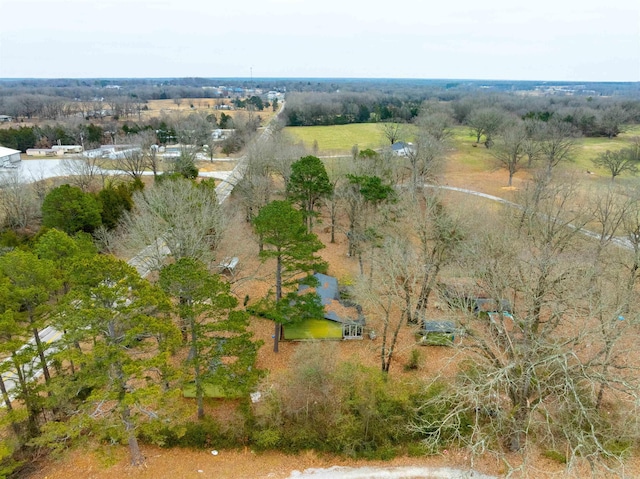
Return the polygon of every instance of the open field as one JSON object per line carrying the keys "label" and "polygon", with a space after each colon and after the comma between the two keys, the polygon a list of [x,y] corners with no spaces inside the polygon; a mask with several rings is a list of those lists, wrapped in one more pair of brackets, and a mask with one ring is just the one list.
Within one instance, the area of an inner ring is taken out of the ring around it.
{"label": "open field", "polygon": [[[181,99],[179,105],[173,99],[161,100],[150,100],[146,105],[149,109],[142,112],[142,118],[147,119],[157,117],[164,115],[181,114],[187,115],[192,112],[204,112],[208,114],[214,114],[219,119],[222,112],[232,117],[246,115],[250,114],[245,110],[216,110],[215,105],[230,104],[230,100],[226,99],[217,99],[195,98],[193,99]],[[262,118],[262,125],[266,124],[272,119],[275,114],[271,108],[266,108],[262,111],[257,111],[253,113]]]}
{"label": "open field", "polygon": [[355,124],[332,126],[300,127],[288,127],[284,130],[291,135],[297,141],[301,141],[310,149],[316,140],[317,142],[319,151],[323,154],[334,154],[345,153],[350,154],[351,149],[356,143],[361,150],[369,148],[374,149],[382,147],[386,142],[379,125],[375,123],[361,123]]}
{"label": "open field", "polygon": [[[308,127],[287,127],[285,131],[298,141],[302,141],[310,149],[315,141],[318,141],[318,155],[342,155],[350,157],[352,145],[357,145],[361,150],[367,148],[377,149],[385,146],[387,142],[378,124],[360,124]],[[452,134],[449,140],[448,162],[447,171],[454,174],[458,171],[473,174],[501,169],[497,164],[491,153],[484,145],[475,143],[475,139],[468,127],[457,126],[452,129]],[[572,163],[562,166],[566,171],[575,171],[586,174],[587,170],[594,172],[592,181],[610,180],[608,172],[593,165],[592,160],[605,151],[623,148],[634,136],[640,136],[640,125],[634,125],[616,138],[578,138]],[[634,181],[624,177],[615,181],[622,182]],[[516,176],[527,176],[527,171],[520,171]],[[412,136],[412,126],[408,124],[407,133]],[[504,174],[506,186],[507,177],[505,169]]]}

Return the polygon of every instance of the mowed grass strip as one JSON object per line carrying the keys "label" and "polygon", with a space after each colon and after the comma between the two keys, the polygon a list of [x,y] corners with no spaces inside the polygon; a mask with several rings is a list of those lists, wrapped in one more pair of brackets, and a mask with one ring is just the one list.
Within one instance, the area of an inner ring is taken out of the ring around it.
{"label": "mowed grass strip", "polygon": [[356,124],[325,126],[301,127],[288,127],[284,130],[293,137],[295,141],[302,141],[308,148],[312,148],[315,142],[317,142],[319,152],[328,153],[339,153],[350,154],[353,145],[357,145],[360,150],[369,148],[374,149],[380,148],[386,144],[386,140],[382,131],[380,124],[374,123]]}

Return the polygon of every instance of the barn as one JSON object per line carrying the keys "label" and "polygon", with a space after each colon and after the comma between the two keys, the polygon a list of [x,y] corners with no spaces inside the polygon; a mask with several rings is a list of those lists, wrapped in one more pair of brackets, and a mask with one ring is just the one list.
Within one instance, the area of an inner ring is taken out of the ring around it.
{"label": "barn", "polygon": [[0,146],[0,167],[9,168],[17,168],[21,162],[20,151]]}
{"label": "barn", "polygon": [[[325,310],[324,317],[308,319],[283,326],[280,339],[289,340],[322,340],[363,339],[365,321],[358,307],[340,299],[340,293],[337,278],[319,273],[313,274],[319,284],[313,288],[320,298]],[[310,287],[306,285],[300,285],[298,293],[307,293]]]}

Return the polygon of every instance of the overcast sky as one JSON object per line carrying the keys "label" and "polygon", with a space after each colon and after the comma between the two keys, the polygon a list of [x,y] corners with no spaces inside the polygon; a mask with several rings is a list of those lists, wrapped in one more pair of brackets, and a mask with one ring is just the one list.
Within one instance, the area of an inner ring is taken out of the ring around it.
{"label": "overcast sky", "polygon": [[640,81],[640,0],[490,0],[484,1],[457,0],[0,0],[0,77],[250,77],[357,77],[604,81]]}

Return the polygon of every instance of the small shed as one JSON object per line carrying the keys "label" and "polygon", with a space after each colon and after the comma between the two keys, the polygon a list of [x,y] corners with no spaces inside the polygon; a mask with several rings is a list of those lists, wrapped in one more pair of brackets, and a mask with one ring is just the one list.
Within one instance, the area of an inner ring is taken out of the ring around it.
{"label": "small shed", "polygon": [[455,322],[446,320],[440,321],[424,320],[422,329],[417,333],[419,344],[426,345],[452,345],[455,339],[456,329]]}
{"label": "small shed", "polygon": [[300,285],[298,290],[299,294],[306,294],[313,290],[320,298],[325,311],[324,317],[308,319],[291,324],[283,326],[281,339],[288,340],[308,340],[331,339],[336,340],[363,339],[365,320],[358,307],[347,304],[340,299],[338,282],[336,278],[319,273],[313,274],[318,283],[317,287],[311,287],[307,285]]}
{"label": "small shed", "polygon": [[497,300],[489,298],[474,298],[472,304],[471,303],[472,311],[476,314],[486,313],[493,312],[512,312],[512,305],[508,300],[504,299]]}
{"label": "small shed", "polygon": [[0,146],[0,166],[6,168],[17,168],[21,161],[20,151]]}

